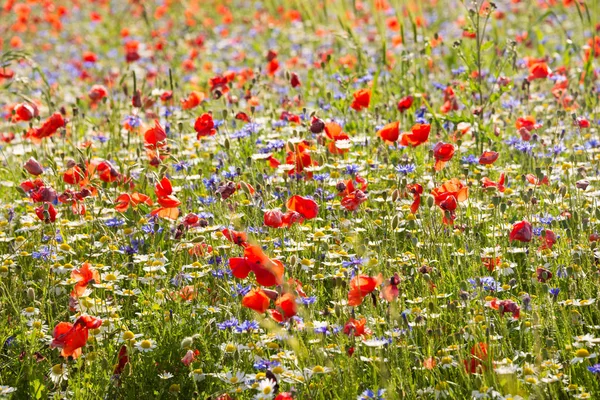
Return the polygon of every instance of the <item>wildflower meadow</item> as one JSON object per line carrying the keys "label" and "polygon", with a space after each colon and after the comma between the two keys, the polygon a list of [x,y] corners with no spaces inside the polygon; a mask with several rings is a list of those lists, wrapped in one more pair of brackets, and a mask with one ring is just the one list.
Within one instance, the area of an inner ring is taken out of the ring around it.
{"label": "wildflower meadow", "polygon": [[600,0],[69,0],[1,0],[0,7],[0,399],[184,399],[223,400],[442,399],[600,399]]}

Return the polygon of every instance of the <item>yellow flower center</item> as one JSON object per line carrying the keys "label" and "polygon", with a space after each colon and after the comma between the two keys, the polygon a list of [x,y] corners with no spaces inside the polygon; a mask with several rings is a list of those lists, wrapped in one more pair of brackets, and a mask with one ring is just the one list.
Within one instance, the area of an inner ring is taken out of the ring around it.
{"label": "yellow flower center", "polygon": [[57,364],[52,367],[52,373],[56,375],[59,375],[63,373],[63,368],[61,364]]}
{"label": "yellow flower center", "polygon": [[275,374],[280,374],[285,371],[284,370],[283,367],[279,366],[277,366],[273,368],[272,371]]}
{"label": "yellow flower center", "polygon": [[148,340],[143,340],[140,345],[142,348],[146,349],[150,349],[152,347],[152,343]]}
{"label": "yellow flower center", "polygon": [[272,388],[270,386],[266,386],[265,388],[264,386],[263,393],[266,395],[270,394],[272,392]]}
{"label": "yellow flower center", "polygon": [[315,373],[323,373],[325,371],[323,367],[318,365],[319,366],[315,366],[312,371]]}
{"label": "yellow flower center", "polygon": [[584,349],[578,349],[575,353],[577,357],[582,358],[586,358],[590,356],[590,354],[588,350]]}
{"label": "yellow flower center", "polygon": [[116,275],[112,273],[108,273],[105,277],[105,280],[108,281],[115,281],[117,280],[117,276]]}
{"label": "yellow flower center", "polygon": [[227,344],[225,348],[225,351],[228,352],[234,352],[236,350],[236,346],[233,344]]}
{"label": "yellow flower center", "polygon": [[33,313],[35,311],[34,307],[28,307],[24,310],[28,313]]}

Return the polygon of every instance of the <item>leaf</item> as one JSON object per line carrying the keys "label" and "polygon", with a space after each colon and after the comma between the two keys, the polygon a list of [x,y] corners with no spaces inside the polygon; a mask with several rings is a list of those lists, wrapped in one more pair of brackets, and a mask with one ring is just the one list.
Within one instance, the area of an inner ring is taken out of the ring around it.
{"label": "leaf", "polygon": [[41,399],[44,392],[46,388],[45,387],[38,379],[37,379],[29,383],[32,388],[31,392],[34,396],[33,398],[37,399]]}
{"label": "leaf", "polygon": [[486,52],[490,50],[493,46],[495,44],[491,41],[488,41],[482,45],[481,50],[482,52]]}

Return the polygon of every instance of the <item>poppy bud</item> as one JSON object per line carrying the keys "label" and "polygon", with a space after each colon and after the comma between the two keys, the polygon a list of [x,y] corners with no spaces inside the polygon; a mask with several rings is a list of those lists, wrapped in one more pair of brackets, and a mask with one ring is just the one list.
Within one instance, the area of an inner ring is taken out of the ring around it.
{"label": "poppy bud", "polygon": [[346,190],[346,186],[344,182],[338,182],[336,186],[336,190],[339,192],[344,192]]}
{"label": "poppy bud", "polygon": [[322,132],[325,128],[325,124],[321,119],[314,117],[313,117],[311,121],[311,125],[310,130],[313,133],[317,134]]}
{"label": "poppy bud", "polygon": [[587,180],[580,180],[576,182],[576,186],[578,189],[585,190],[589,185],[589,181]]}
{"label": "poppy bud", "polygon": [[132,98],[132,106],[138,108],[139,108],[142,106],[141,97],[141,91],[139,90],[137,90],[134,94]]}
{"label": "poppy bud", "polygon": [[297,74],[295,73],[291,73],[290,83],[293,88],[295,88],[301,86],[301,83]]}
{"label": "poppy bud", "polygon": [[41,165],[37,160],[32,157],[24,164],[23,168],[29,173],[35,176],[41,175],[44,171],[43,167]]}

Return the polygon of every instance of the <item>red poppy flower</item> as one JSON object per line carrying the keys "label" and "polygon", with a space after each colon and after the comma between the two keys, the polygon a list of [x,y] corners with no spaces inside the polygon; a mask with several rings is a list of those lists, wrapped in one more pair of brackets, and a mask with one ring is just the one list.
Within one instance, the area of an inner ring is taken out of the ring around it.
{"label": "red poppy flower", "polygon": [[537,186],[546,185],[550,184],[547,176],[544,176],[541,180],[534,175],[532,174],[528,174],[526,175],[525,176],[526,180],[531,184]]}
{"label": "red poppy flower", "polygon": [[279,63],[277,59],[275,58],[276,59],[272,59],[267,65],[267,73],[271,76],[272,76],[276,73],[279,68]]}
{"label": "red poppy flower", "polygon": [[93,283],[100,283],[100,276],[97,270],[91,268],[90,264],[86,262],[82,266],[81,268],[72,270],[71,275],[71,279],[75,280],[75,285],[70,295],[74,297],[79,297],[83,295],[87,288],[88,284]]}
{"label": "red poppy flower", "polygon": [[299,116],[289,112],[290,111],[283,111],[280,116],[280,120],[290,122],[297,124],[301,124],[301,121]]}
{"label": "red poppy flower", "polygon": [[153,205],[153,203],[149,196],[136,192],[131,194],[125,193],[120,195],[115,201],[116,205],[115,207],[116,211],[121,212],[126,212],[130,206],[136,206],[140,204],[145,204],[151,206]]}
{"label": "red poppy flower", "polygon": [[524,220],[514,224],[512,229],[509,235],[509,239],[511,242],[516,240],[523,242],[530,242],[532,238],[532,225],[528,221]]}
{"label": "red poppy flower", "polygon": [[110,183],[118,180],[122,177],[120,173],[114,168],[110,162],[105,160],[97,164],[95,168],[98,173],[98,177],[104,182]]}
{"label": "red poppy flower", "polygon": [[427,141],[429,136],[431,127],[430,124],[422,124],[418,123],[411,128],[411,132],[405,132],[401,134],[400,141],[401,146],[408,146],[415,147]]}
{"label": "red poppy flower", "polygon": [[500,154],[494,151],[486,151],[484,152],[483,152],[479,159],[479,164],[484,165],[490,165],[494,163],[498,158]]}
{"label": "red poppy flower", "polygon": [[28,103],[20,103],[13,105],[9,111],[12,114],[11,119],[12,122],[29,121],[35,117],[39,116],[39,111],[36,105],[33,103],[26,102]]}
{"label": "red poppy flower", "polygon": [[318,204],[313,200],[308,198],[296,195],[289,198],[286,203],[286,206],[290,211],[294,211],[300,214],[303,218],[307,219],[311,219],[315,218],[318,214],[319,208]]}
{"label": "red poppy flower", "polygon": [[356,111],[360,111],[369,107],[370,102],[371,94],[370,90],[366,89],[360,89],[353,94],[353,101],[350,107]]}
{"label": "red poppy flower", "polygon": [[444,91],[444,103],[441,108],[441,112],[445,114],[446,114],[451,111],[455,111],[459,109],[459,105],[454,92],[451,86],[448,86]]}
{"label": "red poppy flower", "polygon": [[414,183],[416,184],[411,184],[407,185],[407,189],[412,195],[413,193],[413,202],[411,205],[410,209],[412,214],[416,214],[417,211],[420,205],[421,199],[421,195],[423,194],[423,190],[422,185]]}
{"label": "red poppy flower", "polygon": [[198,117],[196,121],[195,120],[194,128],[197,133],[197,139],[200,139],[200,137],[211,136],[215,135],[216,131],[213,119],[211,115],[206,113]]}
{"label": "red poppy flower", "polygon": [[437,364],[435,358],[431,357],[429,357],[423,361],[423,367],[428,370],[433,370]]}
{"label": "red poppy flower", "polygon": [[59,129],[66,125],[66,121],[59,112],[53,114],[44,122],[40,128],[32,128],[27,132],[26,137],[35,140],[40,140],[44,138],[52,136]]}
{"label": "red poppy flower", "polygon": [[354,211],[358,209],[360,205],[366,201],[367,197],[365,193],[360,190],[355,190],[355,191],[347,195],[342,199],[341,204],[346,210],[350,211]]}
{"label": "red poppy flower", "polygon": [[326,124],[324,130],[327,138],[331,140],[328,144],[329,151],[333,154],[342,154],[348,150],[346,149],[341,149],[336,146],[336,142],[342,140],[348,140],[349,136],[344,132],[342,127],[338,124],[334,122],[330,122]]}
{"label": "red poppy flower", "polygon": [[278,228],[282,226],[283,222],[282,220],[283,214],[280,210],[267,210],[269,211],[265,211],[263,221],[265,226],[271,227],[274,228]]}
{"label": "red poppy flower", "polygon": [[[294,151],[287,150],[286,164],[292,165],[295,167],[288,171],[288,175],[292,176],[294,175],[303,173],[305,168],[310,166],[317,165],[316,161],[313,161],[308,151],[309,146],[307,142],[301,142],[296,145]],[[306,175],[307,179],[312,177],[312,172],[307,172]]]}
{"label": "red poppy flower", "polygon": [[260,247],[255,245],[249,245],[245,247],[243,259],[239,257],[230,258],[229,263],[232,273],[236,278],[245,279],[251,271],[254,273],[259,284],[266,287],[279,285],[283,282],[284,266],[279,260],[273,260],[266,256]]}
{"label": "red poppy flower", "polygon": [[436,161],[435,166],[435,170],[439,171],[444,168],[445,164],[452,159],[455,151],[454,146],[451,144],[439,142],[434,146],[433,150],[433,154]]}
{"label": "red poppy flower", "polygon": [[98,329],[102,324],[102,320],[88,315],[83,315],[78,318],[74,324],[67,322],[61,322],[53,329],[53,339],[51,343],[51,348],[61,348],[61,355],[64,357],[69,357],[78,358],[81,354],[81,349],[87,342],[89,329]]}
{"label": "red poppy flower", "polygon": [[352,278],[350,282],[350,290],[348,294],[348,305],[353,306],[357,306],[361,304],[364,298],[369,294],[374,291],[376,287],[382,283],[382,277],[380,273],[377,277],[372,277],[365,275],[358,275]]}
{"label": "red poppy flower", "polygon": [[501,263],[501,257],[482,257],[481,259],[483,264],[489,272],[493,272],[495,269],[495,267],[499,266]]}
{"label": "red poppy flower", "polygon": [[545,62],[537,62],[529,66],[529,72],[528,81],[532,81],[538,79],[545,79],[552,73],[548,66]]}
{"label": "red poppy flower", "polygon": [[297,307],[296,300],[295,296],[291,293],[285,293],[277,298],[275,304],[277,308],[273,310],[269,310],[270,315],[275,321],[279,322],[283,322],[288,320],[297,314]]}
{"label": "red poppy flower", "polygon": [[457,203],[465,201],[468,197],[468,188],[461,183],[457,178],[454,178],[449,181],[445,182],[441,187],[433,189],[431,193],[433,196],[436,204],[444,211],[443,222],[445,224],[452,225],[455,218],[454,212],[457,207]]}
{"label": "red poppy flower", "polygon": [[453,178],[442,185],[438,188],[434,188],[431,193],[433,195],[436,205],[440,205],[441,202],[450,196],[454,196],[457,201],[461,202],[465,201],[468,197],[468,187],[464,186],[458,178]]}
{"label": "red poppy flower", "polygon": [[493,181],[487,177],[482,178],[481,181],[483,187],[485,188],[492,187],[496,187],[500,192],[504,192],[505,190],[505,185],[504,187],[505,179],[505,175],[503,172],[500,177],[498,182]]}
{"label": "red poppy flower", "polygon": [[413,103],[413,96],[410,96],[410,95],[403,98],[398,102],[397,107],[399,111],[403,112],[411,108],[411,107]]}
{"label": "red poppy flower", "polygon": [[88,96],[93,103],[99,102],[100,101],[107,96],[108,92],[106,88],[102,85],[94,85],[90,90],[88,93]]}
{"label": "red poppy flower", "polygon": [[259,289],[253,289],[244,296],[242,300],[242,306],[249,308],[260,313],[264,313],[268,309],[270,301],[269,297],[265,293],[262,289],[258,288]]}
{"label": "red poppy flower", "polygon": [[157,215],[160,217],[175,220],[179,214],[179,209],[177,208],[181,203],[173,194],[173,189],[170,181],[166,176],[162,180],[155,185],[155,193],[157,197],[157,201],[161,206],[161,207],[152,211],[150,215]]}
{"label": "red poppy flower", "polygon": [[251,122],[250,118],[246,113],[242,112],[238,112],[235,116],[235,119],[240,120],[246,122]]}
{"label": "red poppy flower", "polygon": [[398,121],[387,124],[376,133],[379,137],[387,143],[391,144],[397,141],[400,133],[399,128],[400,123]]}
{"label": "red poppy flower", "polygon": [[590,123],[587,119],[583,118],[578,118],[576,121],[576,125],[580,128],[588,128],[590,127]]}
{"label": "red poppy flower", "polygon": [[113,375],[120,375],[123,371],[127,363],[129,363],[128,349],[126,345],[122,345],[119,351],[117,359],[118,361],[113,371]]}
{"label": "red poppy flower", "polygon": [[528,131],[536,130],[542,126],[541,124],[537,124],[535,118],[532,116],[527,116],[523,117],[519,117],[516,122],[515,125],[518,131],[522,128],[524,128]]}
{"label": "red poppy flower", "polygon": [[35,213],[38,218],[45,223],[52,223],[56,221],[57,211],[51,203],[46,202],[42,205],[35,208]]}
{"label": "red poppy flower", "polygon": [[495,297],[489,304],[492,309],[499,310],[502,317],[507,312],[511,314],[514,320],[519,319],[520,315],[520,308],[514,301],[510,300],[504,300],[500,301]]}
{"label": "red poppy flower", "polygon": [[381,298],[387,300],[385,301],[391,302],[396,299],[399,295],[399,291],[398,286],[400,282],[400,276],[395,272],[394,276],[385,282],[381,290],[380,295]]}
{"label": "red poppy flower", "polygon": [[481,370],[485,370],[485,367],[482,365],[488,360],[488,349],[487,344],[483,342],[479,342],[472,347],[470,352],[471,356],[464,361],[465,368],[467,373],[472,374],[481,372]]}
{"label": "red poppy flower", "polygon": [[282,392],[284,393],[279,393],[275,398],[274,400],[293,400],[293,397],[291,393],[289,392]]}
{"label": "red poppy flower", "polygon": [[155,148],[159,143],[163,143],[167,138],[166,132],[160,124],[158,120],[155,120],[155,126],[149,129],[144,133],[144,137],[145,143],[149,148]]}
{"label": "red poppy flower", "polygon": [[303,223],[305,218],[299,213],[298,212],[289,210],[284,214],[282,216],[282,223],[281,227],[289,227],[296,223],[298,224],[302,224]]}
{"label": "red poppy flower", "polygon": [[373,332],[366,326],[367,318],[362,318],[358,320],[351,318],[344,326],[343,332],[347,335],[357,337],[370,336]]}
{"label": "red poppy flower", "polygon": [[553,245],[556,243],[557,239],[556,235],[552,230],[546,229],[542,238],[543,243],[541,247],[538,249],[542,250],[547,249],[552,249]]}
{"label": "red poppy flower", "polygon": [[170,90],[164,90],[160,96],[161,101],[166,102],[172,99],[173,95],[173,92]]}
{"label": "red poppy flower", "polygon": [[181,102],[182,109],[186,110],[188,109],[192,109],[196,107],[202,103],[205,99],[205,94],[201,92],[193,91],[188,95],[187,99],[182,99]]}
{"label": "red poppy flower", "polygon": [[227,228],[225,228],[221,231],[225,238],[231,242],[237,245],[244,247],[246,247],[248,243],[247,244],[248,237],[247,239],[247,234],[244,232],[237,231],[231,230]]}

